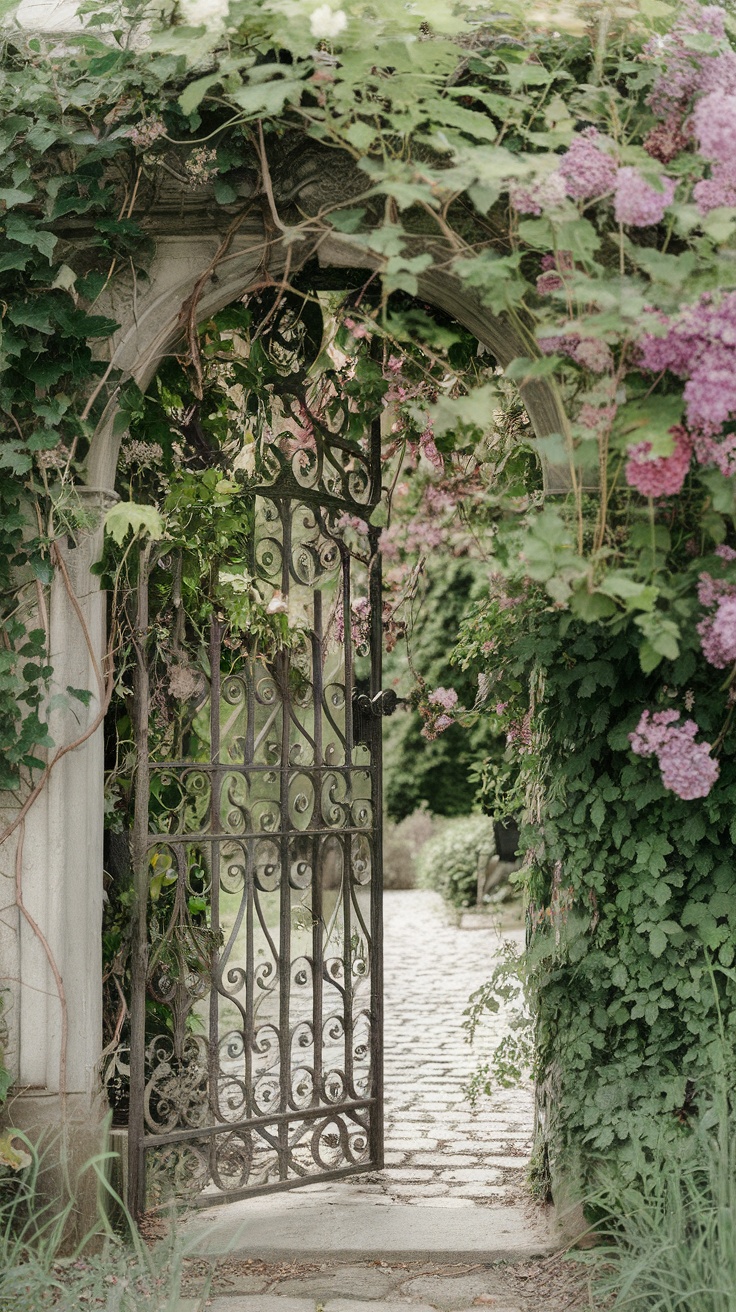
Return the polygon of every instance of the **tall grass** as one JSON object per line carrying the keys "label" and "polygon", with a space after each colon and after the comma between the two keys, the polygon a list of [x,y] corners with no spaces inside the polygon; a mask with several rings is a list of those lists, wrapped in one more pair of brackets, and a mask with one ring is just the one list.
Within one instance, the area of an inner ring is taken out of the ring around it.
{"label": "tall grass", "polygon": [[692,1131],[663,1146],[656,1161],[647,1164],[644,1187],[624,1189],[611,1184],[590,1200],[605,1212],[610,1240],[589,1255],[594,1265],[592,1285],[601,1307],[630,1312],[733,1312],[736,1308],[736,1115],[726,1090],[722,1089]]}
{"label": "tall grass", "polygon": [[[91,1160],[84,1169],[97,1177],[99,1205],[95,1226],[70,1253],[67,1248],[75,1207],[73,1189],[67,1203],[61,1207],[49,1201],[44,1191],[44,1158],[26,1141],[33,1162],[17,1177],[0,1181],[0,1312],[77,1312],[81,1309],[102,1309],[113,1312],[176,1312],[181,1294],[183,1251],[172,1235],[149,1249],[140,1237],[121,1200],[111,1190],[105,1170],[110,1156],[105,1154]],[[116,1211],[124,1218],[122,1234],[116,1234],[109,1223],[104,1199],[115,1202]]]}

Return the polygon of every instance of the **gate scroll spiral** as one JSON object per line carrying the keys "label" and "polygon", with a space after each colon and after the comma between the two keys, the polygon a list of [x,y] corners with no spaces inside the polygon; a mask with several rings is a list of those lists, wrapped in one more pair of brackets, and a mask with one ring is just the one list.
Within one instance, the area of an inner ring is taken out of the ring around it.
{"label": "gate scroll spiral", "polygon": [[[273,442],[258,486],[248,485],[253,527],[244,566],[263,596],[288,613],[292,641],[266,663],[216,612],[210,621],[208,658],[193,720],[198,750],[177,759],[159,759],[149,730],[155,635],[148,611],[148,592],[173,561],[149,547],[142,553],[136,626],[137,788],[133,848],[138,894],[133,964],[129,1138],[129,1200],[134,1213],[176,1198],[201,1206],[382,1166],[381,903],[381,791],[380,718],[354,715],[356,655],[369,670],[370,697],[379,696],[381,673],[381,584],[378,533],[367,522],[380,494],[380,425],[374,420],[360,443],[315,430],[307,450]],[[365,525],[365,555],[347,548],[340,530],[346,516]],[[350,621],[359,589],[367,620],[359,632]],[[152,1035],[151,1014],[167,1017]],[[168,896],[152,903],[153,884]]]}

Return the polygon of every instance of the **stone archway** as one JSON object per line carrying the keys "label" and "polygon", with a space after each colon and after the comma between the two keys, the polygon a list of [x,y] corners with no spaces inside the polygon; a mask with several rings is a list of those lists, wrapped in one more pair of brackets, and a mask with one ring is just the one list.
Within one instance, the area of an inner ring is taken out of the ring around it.
{"label": "stone archway", "polygon": [[[101,971],[99,947],[102,905],[104,786],[99,692],[80,724],[58,726],[58,744],[88,735],[54,770],[44,793],[25,820],[25,900],[47,938],[65,988],[63,1003],[58,998],[58,983],[28,927],[19,923],[10,948],[16,987],[13,1045],[17,1056],[16,1097],[11,1111],[17,1125],[30,1128],[73,1121],[73,1156],[81,1165],[98,1147],[103,1114],[98,1093],[101,1044]],[[103,309],[120,324],[104,349],[108,366],[145,390],[161,361],[185,336],[186,305],[194,303],[197,319],[211,314],[267,281],[277,282],[315,258],[324,269],[377,269],[378,261],[346,236],[320,231],[289,241],[292,231],[255,212],[238,224],[204,191],[193,201],[182,191],[171,191],[153,204],[144,222],[155,248],[145,285],[132,276],[116,284]],[[51,597],[51,641],[57,685],[98,688],[105,633],[105,601],[92,570],[101,548],[101,513],[94,526],[64,553],[74,596],[56,578]],[[273,204],[296,223],[327,206],[344,203],[355,190],[354,166],[332,153],[315,148],[273,170]],[[416,249],[429,249],[434,262],[419,278],[419,295],[458,321],[505,364],[526,350],[509,323],[491,313],[446,270],[453,252],[418,238]],[[119,386],[112,394],[91,443],[84,497],[91,509],[102,511],[112,503],[121,433],[115,431]],[[526,384],[523,397],[537,437],[559,432],[564,422],[553,390],[544,382]],[[545,468],[546,490],[563,491],[570,485],[567,468]]]}

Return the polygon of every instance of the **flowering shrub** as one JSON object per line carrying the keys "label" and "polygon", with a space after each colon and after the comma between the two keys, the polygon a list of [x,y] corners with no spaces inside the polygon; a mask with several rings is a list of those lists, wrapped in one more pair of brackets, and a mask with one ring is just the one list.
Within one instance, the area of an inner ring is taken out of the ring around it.
{"label": "flowering shrub", "polygon": [[[469,5],[320,4],[302,0],[190,0],[159,18],[136,0],[106,10],[88,0],[89,29],[63,47],[6,30],[0,103],[3,348],[0,403],[8,419],[0,453],[0,583],[8,603],[0,689],[3,784],[27,791],[51,742],[40,710],[52,669],[31,611],[54,575],[54,535],[75,528],[67,511],[95,424],[116,396],[124,423],[133,418],[141,396],[88,345],[116,328],[99,310],[111,282],[138,273],[146,243],[143,207],[172,171],[211,203],[244,215],[243,177],[260,179],[258,201],[291,252],[315,248],[335,230],[368,270],[339,349],[379,334],[386,346],[382,366],[354,369],[352,392],[394,409],[387,461],[402,451],[427,478],[395,481],[386,495],[384,547],[394,613],[409,555],[427,555],[447,531],[442,504],[485,508],[483,552],[501,577],[463,640],[461,658],[482,678],[476,712],[496,706],[529,801],[527,887],[537,913],[535,934],[555,932],[537,975],[539,1075],[562,1088],[551,1141],[592,1151],[687,1117],[686,1078],[706,1081],[716,1003],[701,979],[706,950],[724,973],[732,968],[731,849],[736,569],[736,306],[732,252],[736,224],[736,59],[725,9],[688,0],[677,8],[597,5],[535,18],[516,0],[488,17]],[[347,200],[278,213],[269,166],[285,141],[341,149],[357,180]],[[421,298],[421,278],[430,269],[455,279],[493,321],[505,368],[472,354]],[[494,421],[512,381],[560,418],[540,436],[516,411],[513,425]],[[293,416],[282,453],[308,463],[313,448],[308,415]],[[456,733],[457,707],[428,702],[438,750]],[[434,334],[413,369],[404,360],[429,318]],[[149,453],[133,446],[125,474],[137,485]],[[201,397],[202,369],[191,335],[185,363]],[[426,513],[391,518],[392,499],[404,496]],[[716,974],[725,1016],[733,1014],[730,977]],[[147,13],[147,37],[124,30]],[[539,466],[560,495],[544,497]],[[132,441],[153,444],[158,436],[141,430]]]}

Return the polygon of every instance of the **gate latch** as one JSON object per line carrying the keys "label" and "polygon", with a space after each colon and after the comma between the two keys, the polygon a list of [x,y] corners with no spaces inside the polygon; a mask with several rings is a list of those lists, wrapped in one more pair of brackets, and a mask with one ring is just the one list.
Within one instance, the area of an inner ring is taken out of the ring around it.
{"label": "gate latch", "polygon": [[371,697],[368,693],[354,693],[352,705],[353,711],[353,737],[356,744],[363,743],[368,744],[375,722],[382,717],[393,715],[398,705],[404,700],[399,698],[393,689],[385,689]]}

